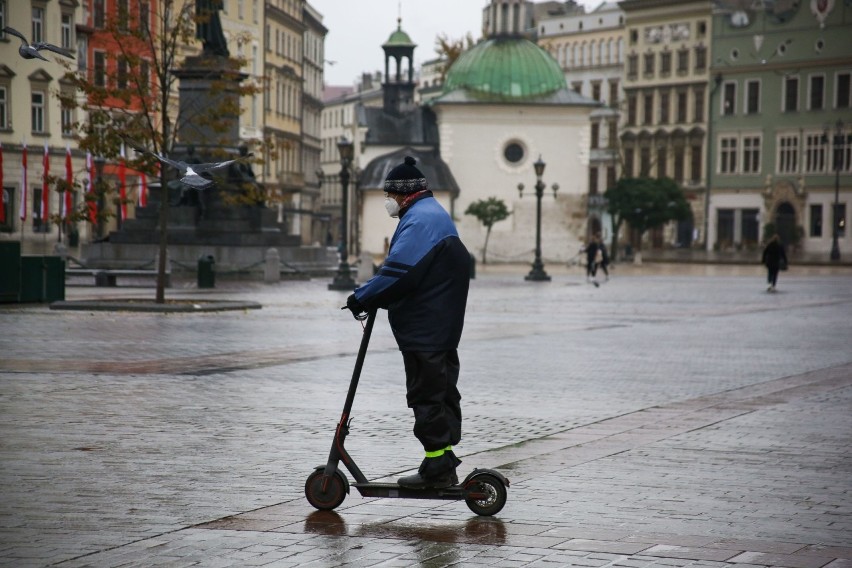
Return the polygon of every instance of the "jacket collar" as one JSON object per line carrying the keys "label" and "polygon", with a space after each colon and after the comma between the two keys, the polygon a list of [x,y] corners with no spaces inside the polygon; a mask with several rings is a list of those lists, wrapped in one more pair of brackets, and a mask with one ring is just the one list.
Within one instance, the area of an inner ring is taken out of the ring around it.
{"label": "jacket collar", "polygon": [[423,199],[434,196],[431,190],[426,190],[413,195],[410,201],[406,200],[405,206],[400,209],[399,218],[402,218],[405,213],[416,203]]}

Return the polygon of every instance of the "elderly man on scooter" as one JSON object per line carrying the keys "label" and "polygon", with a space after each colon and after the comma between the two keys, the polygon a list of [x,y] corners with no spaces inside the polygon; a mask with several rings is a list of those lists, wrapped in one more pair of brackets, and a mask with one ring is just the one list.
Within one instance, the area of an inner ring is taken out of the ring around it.
{"label": "elderly man on scooter", "polygon": [[388,255],[378,273],[348,297],[347,306],[355,316],[381,308],[387,309],[392,332],[402,353],[406,377],[407,403],[414,413],[414,434],[424,447],[425,457],[416,474],[399,478],[398,485],[413,489],[445,488],[458,483],[456,468],[461,462],[453,453],[452,447],[460,442],[462,417],[457,383],[460,369],[457,349],[462,332],[469,285],[470,255],[460,239],[452,219],[429,191],[426,177],[415,167],[416,159],[406,155],[404,162],[390,171],[385,182],[386,208],[390,216],[400,218],[392,239]]}

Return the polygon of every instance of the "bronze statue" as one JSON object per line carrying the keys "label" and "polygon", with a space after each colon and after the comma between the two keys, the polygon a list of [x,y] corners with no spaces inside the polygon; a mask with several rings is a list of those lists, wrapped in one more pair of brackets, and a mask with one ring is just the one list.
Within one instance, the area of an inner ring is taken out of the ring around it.
{"label": "bronze statue", "polygon": [[229,53],[226,40],[225,39],[219,15],[219,11],[223,9],[223,4],[222,0],[196,0],[196,38],[203,42],[203,55],[209,55],[225,57],[229,57]]}

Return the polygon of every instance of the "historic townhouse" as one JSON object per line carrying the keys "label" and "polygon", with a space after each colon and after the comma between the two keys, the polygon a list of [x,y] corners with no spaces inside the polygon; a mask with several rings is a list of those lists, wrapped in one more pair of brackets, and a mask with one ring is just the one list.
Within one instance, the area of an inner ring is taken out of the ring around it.
{"label": "historic townhouse", "polygon": [[304,6],[303,18],[305,29],[303,45],[303,80],[302,139],[303,146],[302,167],[304,179],[303,197],[301,207],[303,213],[296,218],[302,224],[301,231],[303,242],[311,243],[324,242],[326,234],[319,211],[320,207],[320,182],[322,175],[322,138],[321,125],[323,102],[324,75],[323,71],[325,54],[324,47],[324,38],[328,31],[322,23],[322,16],[307,2]]}
{"label": "historic townhouse", "polygon": [[279,202],[280,220],[286,223],[288,234],[301,234],[301,220],[296,219],[302,209],[302,192],[304,185],[302,132],[304,35],[305,31],[303,0],[267,0],[265,11],[264,36],[264,74],[267,82],[264,97],[264,136],[271,145],[266,148],[260,180]]}
{"label": "historic townhouse", "polygon": [[651,246],[692,246],[694,242],[704,242],[708,182],[706,173],[709,58],[712,29],[711,2],[707,0],[624,0],[619,4],[625,15],[625,51],[624,84],[625,101],[622,117],[621,151],[623,155],[623,176],[671,177],[682,187],[692,207],[693,218],[663,230],[651,231]]}
{"label": "historic townhouse", "polygon": [[539,13],[537,27],[538,44],[552,54],[563,69],[567,83],[574,91],[606,105],[592,112],[590,130],[587,210],[588,214],[587,236],[600,232],[608,242],[611,231],[611,224],[602,203],[602,194],[616,182],[619,170],[618,138],[620,115],[620,106],[623,101],[624,33],[624,14],[616,3],[603,3],[587,14],[581,8],[552,10]]}
{"label": "historic townhouse", "polygon": [[821,254],[829,260],[837,229],[838,250],[850,255],[852,243],[847,227],[852,167],[852,104],[849,81],[852,76],[852,6],[847,2],[778,2],[757,10],[745,10],[733,3],[717,11],[713,19],[711,76],[713,87],[710,102],[712,141],[709,245],[719,250],[754,249],[769,232],[777,231],[785,243],[795,251]]}
{"label": "historic townhouse", "polygon": [[[71,108],[63,108],[57,95],[72,88],[63,78],[67,70],[75,70],[77,66],[85,67],[85,47],[78,54],[77,61],[44,51],[47,61],[22,59],[17,52],[21,43],[18,38],[2,32],[2,27],[9,26],[25,35],[30,42],[44,41],[77,53],[78,27],[87,25],[85,11],[74,0],[34,1],[0,0],[0,143],[2,147],[3,173],[0,218],[0,234],[6,239],[22,241],[22,250],[29,254],[50,252],[58,239],[57,226],[50,223],[50,216],[59,213],[61,205],[58,193],[51,190],[43,200],[45,152],[47,153],[48,173],[55,175],[64,175],[66,150],[70,147],[75,151],[73,123],[84,118]],[[84,160],[79,152],[73,151],[72,165],[75,175],[83,168]],[[27,148],[27,184],[23,187],[22,155],[25,144]],[[26,190],[26,204],[22,212],[23,190]]]}
{"label": "historic townhouse", "polygon": [[[228,45],[229,55],[245,61],[241,71],[245,74],[244,85],[252,85],[262,89],[265,85],[263,75],[264,34],[263,30],[265,1],[260,0],[223,0],[220,18]],[[240,117],[239,134],[241,141],[249,145],[261,142],[263,137],[263,93],[256,93],[243,96],[240,101],[241,113]]]}

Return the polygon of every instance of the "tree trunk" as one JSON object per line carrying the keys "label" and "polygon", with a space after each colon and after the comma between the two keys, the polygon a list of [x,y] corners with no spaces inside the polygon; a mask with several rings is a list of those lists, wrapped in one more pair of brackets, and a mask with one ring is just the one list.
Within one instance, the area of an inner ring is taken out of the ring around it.
{"label": "tree trunk", "polygon": [[486,237],[484,242],[483,251],[483,255],[482,259],[483,265],[487,264],[486,255],[487,248],[488,242],[490,235],[491,230],[491,226],[487,227]]}

